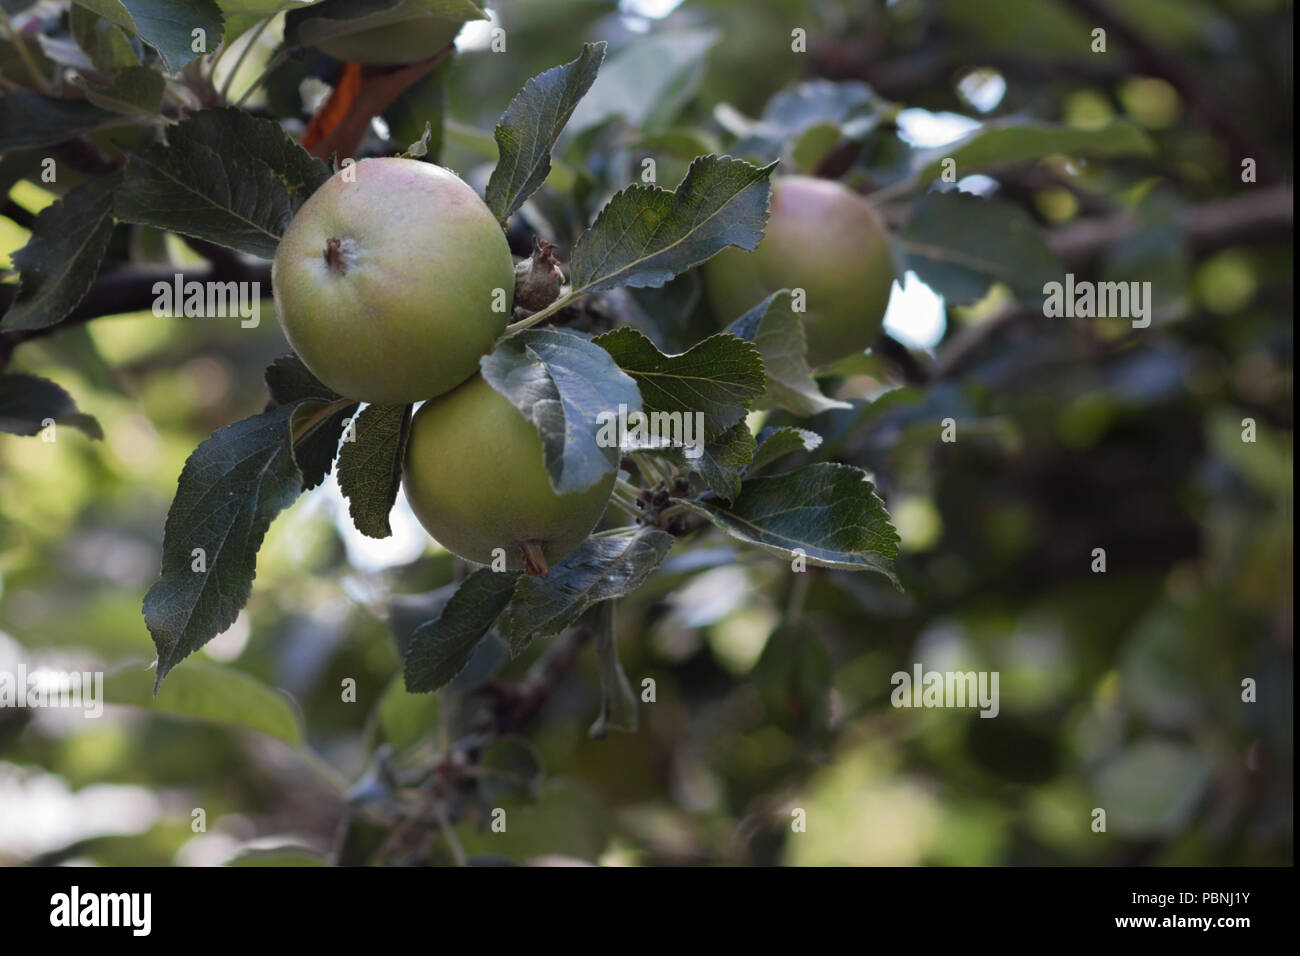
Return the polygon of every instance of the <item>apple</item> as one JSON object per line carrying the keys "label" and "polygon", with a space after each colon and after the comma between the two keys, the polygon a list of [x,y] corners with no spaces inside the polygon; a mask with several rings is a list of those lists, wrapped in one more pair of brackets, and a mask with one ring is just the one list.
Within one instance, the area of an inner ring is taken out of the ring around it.
{"label": "apple", "polygon": [[452,389],[477,371],[478,360],[502,333],[511,314],[515,267],[503,229],[478,195],[452,172],[424,161],[376,157],[339,170],[306,201],[282,236],[272,267],[272,287],[277,317],[294,351],[321,381],[345,397],[378,404],[406,404],[434,397]]}
{"label": "apple", "polygon": [[602,517],[616,478],[612,473],[585,491],[560,495],[552,489],[544,462],[542,441],[535,426],[479,374],[449,393],[424,404],[414,415],[403,465],[403,487],[413,511],[427,531],[444,548],[472,562],[491,565],[502,548],[507,568],[540,575],[584,540]]}
{"label": "apple", "polygon": [[[390,10],[364,18],[375,25],[355,32],[336,35],[316,40],[313,45],[335,59],[370,65],[393,65],[413,63],[427,59],[455,39],[464,23],[431,14],[428,0],[406,0]],[[307,38],[312,36],[311,19],[304,23]]]}
{"label": "apple", "polygon": [[836,181],[794,175],[773,180],[771,210],[764,237],[753,253],[731,246],[711,258],[705,266],[705,285],[711,306],[718,320],[727,325],[771,293],[783,288],[804,289],[806,310],[802,315],[810,364],[816,368],[867,348],[880,331],[896,272],[887,230],[867,200]]}

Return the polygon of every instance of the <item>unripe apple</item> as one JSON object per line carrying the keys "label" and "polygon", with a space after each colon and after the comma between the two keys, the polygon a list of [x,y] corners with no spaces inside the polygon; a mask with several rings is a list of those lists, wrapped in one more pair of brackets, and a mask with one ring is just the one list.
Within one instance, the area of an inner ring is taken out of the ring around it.
{"label": "unripe apple", "polygon": [[464,24],[429,13],[428,0],[406,0],[390,11],[370,17],[376,25],[364,30],[332,37],[317,42],[316,47],[335,59],[370,65],[392,65],[412,63],[427,59],[454,39]]}
{"label": "unripe apple", "polygon": [[771,211],[763,240],[752,253],[730,246],[709,260],[705,269],[707,296],[720,323],[728,324],[776,290],[802,288],[806,297],[803,318],[809,363],[815,368],[867,348],[880,331],[896,272],[886,229],[867,200],[836,181],[806,177],[781,177],[773,181]]}
{"label": "unripe apple", "polygon": [[561,495],[552,490],[544,462],[542,441],[535,426],[478,374],[449,393],[424,404],[413,417],[403,468],[403,489],[414,512],[430,535],[449,551],[479,564],[492,564],[498,548],[504,551],[507,568],[540,574],[586,539],[606,509],[616,476],[611,474],[584,491]]}
{"label": "unripe apple", "polygon": [[294,351],[320,380],[347,398],[379,404],[404,404],[431,398],[450,390],[477,371],[479,356],[489,351],[509,320],[514,284],[513,260],[502,228],[477,194],[450,171],[424,161],[377,157],[340,170],[306,201],[283,235],[272,266],[272,285],[277,317]]}

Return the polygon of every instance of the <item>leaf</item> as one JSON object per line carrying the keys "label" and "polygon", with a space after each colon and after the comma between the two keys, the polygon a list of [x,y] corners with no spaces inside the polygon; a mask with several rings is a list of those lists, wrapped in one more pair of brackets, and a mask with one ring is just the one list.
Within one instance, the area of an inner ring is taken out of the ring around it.
{"label": "leaf", "polygon": [[0,328],[7,331],[44,328],[61,322],[76,308],[94,283],[113,229],[113,192],[121,180],[120,174],[111,174],[90,181],[72,190],[64,197],[42,210],[33,224],[31,238],[23,248],[13,254],[13,261],[22,277],[18,294],[0,322]]}
{"label": "leaf", "polygon": [[490,806],[496,806],[507,800],[518,798],[532,798],[540,795],[544,776],[544,770],[540,754],[530,741],[520,736],[507,736],[494,741],[484,752],[478,763],[478,787],[481,798]]}
{"label": "leaf", "polygon": [[83,100],[59,99],[29,90],[15,89],[4,93],[0,98],[0,153],[27,148],[47,147],[110,126],[121,125],[127,121],[122,115],[101,108]]}
{"label": "leaf", "polygon": [[497,623],[497,632],[509,642],[512,656],[520,654],[534,638],[556,634],[572,624],[593,604],[619,597],[636,590],[664,559],[674,542],[673,536],[656,529],[641,528],[591,536],[543,576],[520,578],[512,599]]}
{"label": "leaf", "polygon": [[953,159],[960,177],[991,166],[1040,159],[1056,154],[1101,156],[1150,155],[1154,147],[1146,133],[1127,121],[1115,120],[1105,126],[1093,129],[1018,123],[985,126],[954,144],[922,152],[917,159],[917,168],[907,181],[910,188],[919,188],[940,176],[945,159]]}
{"label": "leaf", "polygon": [[811,80],[778,92],[769,99],[759,121],[750,121],[735,129],[739,137],[732,149],[734,154],[772,160],[787,150],[800,168],[810,168],[817,160],[807,154],[832,146],[841,139],[862,140],[875,130],[881,118],[881,103],[867,84],[858,81],[838,82]]}
{"label": "leaf", "polygon": [[1060,277],[1063,268],[1028,215],[1017,206],[956,192],[926,194],[913,204],[911,219],[897,239],[905,258],[904,270],[914,270],[920,279],[953,304],[970,304],[984,297],[993,279],[1004,283],[1032,308],[1042,306],[1044,284]]}
{"label": "leaf", "polygon": [[503,224],[546,180],[551,168],[550,152],[578,102],[592,85],[605,55],[606,43],[586,43],[578,59],[546,71],[530,79],[512,101],[496,126],[494,134],[500,158],[488,181],[485,197],[488,206]]}
{"label": "leaf", "polygon": [[204,661],[194,661],[154,695],[154,680],[149,670],[135,667],[122,670],[105,678],[104,696],[107,703],[131,706],[153,712],[257,731],[296,747],[302,743],[303,731],[298,713],[285,695],[240,670]]}
{"label": "leaf", "polygon": [[831,686],[833,677],[830,659],[816,632],[807,628],[783,626],[778,628],[769,636],[752,675],[752,683],[762,702],[769,720],[787,732],[800,734],[825,730],[829,723]]}
{"label": "leaf", "polygon": [[480,360],[483,377],[539,429],[551,485],[558,495],[584,490],[617,469],[619,449],[601,444],[598,415],[617,412],[622,404],[629,412],[641,409],[641,399],[634,381],[618,368],[606,350],[575,334],[548,329],[529,329],[501,340],[492,353]]}
{"label": "leaf", "polygon": [[[144,597],[144,618],[159,654],[156,689],[176,664],[230,626],[248,599],[255,574],[256,555],[271,520],[294,501],[302,490],[303,478],[293,455],[292,435],[306,420],[323,416],[332,404],[313,399],[274,408],[216,431],[192,452],[182,471],[164,529],[162,574]],[[194,549],[202,549],[203,564],[198,564]]]}
{"label": "leaf", "polygon": [[721,499],[733,500],[740,491],[742,474],[753,459],[756,446],[755,440],[746,423],[741,421],[714,440],[706,443],[701,454],[693,458],[686,455],[683,449],[672,448],[672,459],[678,467],[699,473],[711,491]]}
{"label": "leaf", "polygon": [[126,34],[121,27],[91,12],[85,7],[74,3],[69,10],[69,26],[76,43],[91,61],[96,70],[106,74],[122,67],[138,65],[139,61]]}
{"label": "leaf", "polygon": [[762,238],[771,200],[769,179],[775,164],[760,168],[727,156],[706,156],[695,159],[675,192],[639,182],[616,194],[599,213],[594,224],[577,240],[568,263],[573,292],[594,292],[618,286],[658,286],[731,245],[752,251]]}
{"label": "leaf", "polygon": [[709,50],[723,37],[721,31],[706,28],[657,32],[628,44],[610,56],[588,94],[582,99],[569,123],[569,130],[574,133],[597,126],[616,116],[622,117],[626,125],[640,131],[656,130],[666,127],[693,96],[706,70]]}
{"label": "leaf", "polygon": [[[167,72],[176,72],[198,56],[215,50],[222,40],[223,15],[215,0],[73,0],[78,4],[101,16],[138,37],[158,51]],[[205,49],[195,52],[193,30],[203,30]]]}
{"label": "leaf", "polygon": [[758,445],[752,461],[746,470],[746,474],[752,474],[774,461],[788,454],[798,451],[813,451],[823,442],[821,436],[814,432],[804,429],[791,426],[765,428],[758,436]]}
{"label": "leaf", "polygon": [[18,435],[31,436],[39,434],[44,428],[47,420],[77,428],[92,439],[103,439],[102,429],[93,417],[80,412],[71,396],[61,387],[53,382],[36,376],[20,373],[0,373],[0,431]]}
{"label": "leaf", "polygon": [[898,538],[884,506],[864,472],[847,464],[817,463],[777,476],[752,478],[744,482],[740,495],[729,506],[715,501],[682,502],[733,537],[790,560],[799,549],[810,564],[849,570],[877,570],[899,586],[890,564],[897,555]]}
{"label": "leaf", "polygon": [[808,416],[835,409],[848,409],[850,404],[825,397],[817,385],[806,358],[806,340],[802,320],[792,310],[792,295],[787,289],[773,293],[726,328],[731,334],[754,344],[762,357],[766,377],[765,390],[755,403],[758,408],[783,408],[797,415]]}
{"label": "leaf", "polygon": [[487,18],[482,9],[470,0],[425,0],[416,7],[405,6],[401,0],[324,0],[308,8],[292,10],[286,15],[284,37],[286,47],[311,46],[332,38],[394,24],[432,14],[450,20],[462,22]]}
{"label": "leaf", "polygon": [[467,577],[444,607],[439,617],[417,628],[410,638],[404,664],[405,688],[412,693],[434,692],[447,684],[468,664],[475,650],[511,599],[520,575],[514,572],[497,572],[483,567]]}
{"label": "leaf", "polygon": [[353,422],[354,441],[344,441],[339,455],[337,480],[341,491],[349,500],[349,513],[357,530],[370,537],[383,538],[392,535],[389,515],[395,503],[401,480],[402,462],[411,422],[411,406],[390,406],[370,405]]}
{"label": "leaf", "polygon": [[274,121],[256,118],[239,109],[221,108],[195,112],[184,121],[168,129],[168,146],[154,145],[129,153],[125,181],[115,196],[115,215],[125,221],[148,225],[202,239],[267,259],[273,258],[282,233],[299,207],[330,175],[324,164],[310,156]]}
{"label": "leaf", "polygon": [[401,677],[397,676],[390,683],[382,696],[378,710],[378,721],[384,737],[394,750],[399,752],[417,743],[433,732],[438,726],[441,704],[439,697],[435,695],[413,694],[406,690]]}
{"label": "leaf", "polygon": [[275,359],[264,373],[272,397],[267,409],[311,399],[327,403],[321,414],[298,424],[294,444],[294,456],[303,477],[303,491],[310,490],[323,482],[332,468],[346,420],[355,414],[358,404],[342,397],[318,380],[295,354]]}
{"label": "leaf", "polygon": [[598,716],[589,729],[588,734],[590,738],[598,740],[605,738],[610,730],[635,732],[638,725],[638,699],[619,660],[616,636],[613,625],[614,606],[612,602],[606,602],[601,609],[607,621],[596,634],[595,645],[598,670],[601,682],[601,704]]}
{"label": "leaf", "polygon": [[650,413],[689,415],[703,414],[703,435],[706,439],[716,437],[739,421],[763,391],[764,373],[762,361],[755,347],[726,332],[714,334],[680,355],[663,355],[641,331],[625,325],[595,338],[593,342],[608,352],[619,367],[635,381],[641,395],[643,412]]}
{"label": "leaf", "polygon": [[158,115],[166,85],[165,77],[153,69],[145,66],[128,66],[112,72],[106,83],[94,83],[84,78],[74,82],[90,102],[105,109],[129,115],[152,117]]}

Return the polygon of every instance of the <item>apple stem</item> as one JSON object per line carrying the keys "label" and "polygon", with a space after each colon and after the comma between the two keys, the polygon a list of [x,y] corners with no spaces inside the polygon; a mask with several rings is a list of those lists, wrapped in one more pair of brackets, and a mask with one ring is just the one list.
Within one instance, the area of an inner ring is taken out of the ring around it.
{"label": "apple stem", "polygon": [[543,576],[547,574],[549,570],[548,566],[539,543],[535,541],[525,541],[520,546],[523,553],[525,564],[525,572],[529,577]]}
{"label": "apple stem", "polygon": [[327,241],[324,253],[324,258],[328,268],[331,272],[342,275],[348,272],[342,249],[342,240],[336,237],[331,237]]}

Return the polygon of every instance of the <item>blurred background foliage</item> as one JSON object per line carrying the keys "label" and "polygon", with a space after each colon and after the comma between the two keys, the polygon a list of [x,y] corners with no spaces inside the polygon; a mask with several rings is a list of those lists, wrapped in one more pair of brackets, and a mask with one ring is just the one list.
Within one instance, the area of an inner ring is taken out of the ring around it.
{"label": "blurred background foliage", "polygon": [[[1107,55],[1088,52],[1093,3],[1052,0],[837,2],[830,0],[531,0],[490,4],[509,41],[506,55],[489,52],[483,28],[466,29],[456,61],[374,128],[371,151],[403,149],[446,97],[442,160],[481,187],[492,165],[482,147],[495,119],[527,77],[573,57],[581,40],[608,39],[611,54],[560,145],[552,185],[524,209],[521,226],[569,242],[595,208],[654,156],[661,184],[673,186],[696,153],[732,149],[800,168],[823,161],[853,122],[847,114],[816,135],[796,117],[786,126],[770,98],[804,80],[870,85],[876,106],[842,175],[865,191],[890,184],[911,147],[943,145],[981,121],[1036,119],[1087,128],[1123,116],[1149,133],[1155,152],[1126,160],[1026,164],[958,186],[1018,203],[1045,230],[1127,213],[1142,226],[1090,248],[1083,272],[1155,281],[1159,307],[1152,327],[1016,313],[1001,286],[971,308],[948,307],[914,278],[895,293],[888,326],[908,361],[872,353],[838,366],[822,385],[853,406],[803,423],[778,412],[752,424],[802,423],[827,439],[812,457],[848,460],[873,472],[903,538],[902,595],[880,577],[813,569],[801,580],[784,565],[706,534],[680,542],[661,573],[618,608],[621,657],[634,686],[657,682],[636,734],[587,738],[601,699],[595,656],[586,649],[517,737],[493,745],[506,782],[450,817],[465,854],[485,860],[573,859],[611,863],[914,864],[1286,864],[1293,858],[1292,239],[1235,222],[1194,236],[1184,211],[1266,185],[1240,183],[1240,140],[1259,146],[1260,170],[1291,180],[1292,5],[1281,0],[1109,0],[1152,46],[1176,60],[1233,120],[1216,124],[1139,48],[1112,34]],[[271,525],[248,610],[194,660],[255,677],[262,686],[212,702],[213,724],[113,706],[99,721],[55,711],[0,710],[0,863],[190,864],[453,859],[447,840],[403,844],[363,810],[396,770],[423,767],[471,724],[477,698],[471,679],[427,699],[402,692],[397,637],[424,597],[463,574],[399,505],[391,540],[358,537],[332,478]],[[157,573],[163,522],[184,459],[209,431],[262,409],[262,367],[287,349],[267,301],[255,331],[228,320],[112,316],[21,347],[10,368],[54,378],[104,426],[102,443],[64,429],[55,443],[0,434],[0,666],[94,667],[130,684],[153,659],[139,601]],[[1000,671],[1001,715],[890,707],[891,673],[925,669]],[[659,342],[680,348],[699,337],[699,295],[690,275],[661,294],[615,299],[624,314],[656,316]],[[311,62],[293,63],[255,100],[300,124],[311,111]],[[141,262],[180,267],[200,258],[178,238],[121,226],[114,240]],[[470,669],[514,682],[548,649],[544,640],[514,663],[491,641]],[[34,214],[54,197],[32,181],[17,182],[8,202]],[[26,240],[21,215],[0,218],[0,263]],[[274,28],[242,69],[254,77],[275,45]],[[507,808],[508,832],[490,831],[489,807]],[[794,27],[808,31],[807,55],[788,53]],[[807,833],[791,833],[791,809],[807,810]],[[1242,703],[1242,679],[1258,682],[1258,703]],[[1092,808],[1107,808],[1107,832],[1092,832]],[[945,418],[956,422],[957,442],[939,440]],[[192,831],[193,808],[206,811],[206,833]],[[1093,548],[1106,551],[1105,573],[1093,572]],[[308,94],[284,110],[274,98]]]}

